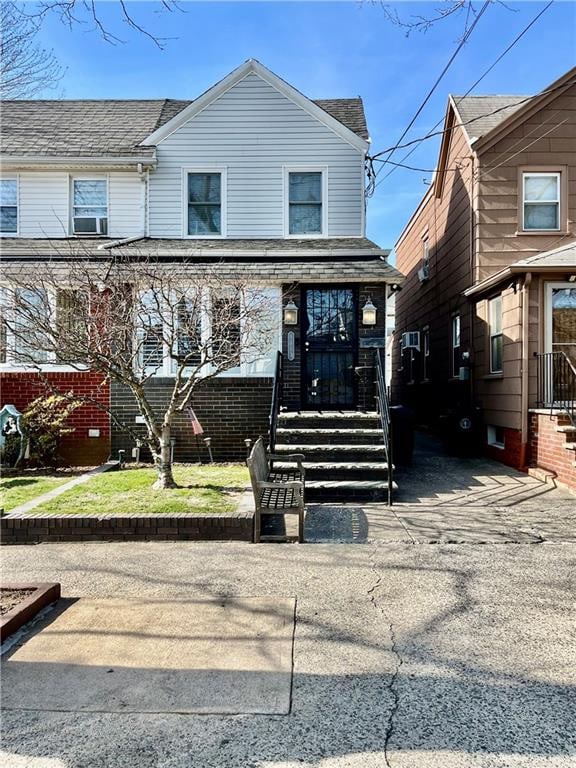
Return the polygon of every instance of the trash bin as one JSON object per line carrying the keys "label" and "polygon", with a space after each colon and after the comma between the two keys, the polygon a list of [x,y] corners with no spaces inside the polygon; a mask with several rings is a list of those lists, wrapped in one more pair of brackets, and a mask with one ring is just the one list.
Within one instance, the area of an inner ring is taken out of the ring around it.
{"label": "trash bin", "polygon": [[412,462],[414,447],[415,417],[415,413],[408,407],[401,405],[390,406],[390,415],[392,427],[393,453],[393,463],[396,465],[410,465]]}
{"label": "trash bin", "polygon": [[482,427],[482,409],[473,406],[468,408],[459,408],[449,412],[441,420],[441,431],[445,448],[449,454],[463,457],[474,456],[480,454]]}

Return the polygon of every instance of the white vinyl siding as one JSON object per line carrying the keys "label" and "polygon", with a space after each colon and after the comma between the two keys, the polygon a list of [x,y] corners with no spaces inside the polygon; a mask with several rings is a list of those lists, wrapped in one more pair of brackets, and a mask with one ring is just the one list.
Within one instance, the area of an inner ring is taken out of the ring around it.
{"label": "white vinyl siding", "polygon": [[[71,174],[67,171],[23,171],[18,173],[19,185],[19,236],[27,238],[60,238],[69,237],[71,233],[71,178],[81,175]],[[117,171],[103,175],[108,178],[108,231],[110,237],[121,238],[144,234],[145,210],[145,186],[135,171]],[[95,173],[93,178],[102,178],[103,174]],[[83,173],[81,177],[86,178],[91,174]]]}
{"label": "white vinyl siding", "polygon": [[285,200],[284,167],[309,165],[327,167],[329,172],[326,204],[326,236],[363,236],[363,158],[360,152],[257,76],[250,74],[160,143],[157,148],[158,168],[150,173],[149,202],[149,234],[153,237],[183,237],[186,232],[186,221],[182,209],[184,168],[218,165],[227,167],[226,222],[226,237],[284,237]]}
{"label": "white vinyl siding", "polygon": [[136,172],[117,172],[109,174],[108,198],[108,226],[109,236],[115,238],[131,237],[144,234],[145,228],[145,183]]}
{"label": "white vinyl siding", "polygon": [[67,172],[55,171],[27,171],[19,173],[19,200],[20,204],[19,217],[20,221],[19,236],[26,238],[60,238],[67,237],[69,233],[69,176]]}

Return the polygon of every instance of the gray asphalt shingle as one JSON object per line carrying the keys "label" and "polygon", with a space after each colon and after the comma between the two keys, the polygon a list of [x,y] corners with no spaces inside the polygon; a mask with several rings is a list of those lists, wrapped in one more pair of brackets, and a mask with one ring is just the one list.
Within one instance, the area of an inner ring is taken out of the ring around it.
{"label": "gray asphalt shingle", "polygon": [[472,139],[477,139],[487,134],[520,108],[526,102],[527,96],[517,95],[469,95],[467,96],[453,96],[456,107],[468,136]]}

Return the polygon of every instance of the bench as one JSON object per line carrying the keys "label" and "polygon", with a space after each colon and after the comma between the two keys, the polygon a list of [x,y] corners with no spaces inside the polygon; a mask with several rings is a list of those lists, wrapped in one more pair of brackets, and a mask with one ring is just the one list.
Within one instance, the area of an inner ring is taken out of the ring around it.
{"label": "bench", "polygon": [[[260,542],[262,516],[274,514],[297,514],[299,523],[298,542],[304,542],[304,505],[305,471],[302,463],[304,459],[303,454],[276,455],[267,453],[263,438],[261,436],[255,443],[247,460],[255,502],[254,543]],[[297,464],[294,469],[279,471],[273,469],[273,461],[286,461]]]}

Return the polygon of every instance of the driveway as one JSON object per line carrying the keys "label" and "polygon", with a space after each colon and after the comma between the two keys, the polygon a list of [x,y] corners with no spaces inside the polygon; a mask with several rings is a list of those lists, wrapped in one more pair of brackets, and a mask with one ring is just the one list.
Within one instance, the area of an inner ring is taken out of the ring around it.
{"label": "driveway", "polygon": [[[531,482],[497,465],[445,459],[470,478],[453,489],[433,468],[441,462],[424,451],[412,471],[422,486],[402,484],[404,497],[392,511],[361,507],[368,530],[364,544],[251,545],[240,543],[68,543],[2,548],[3,577],[16,580],[61,581],[64,597],[84,597],[221,599],[239,597],[297,598],[290,711],[287,715],[223,715],[25,711],[4,711],[2,765],[12,768],[461,768],[564,768],[576,766],[576,655],[574,651],[574,581],[576,550],[572,537],[573,497],[535,485]],[[484,530],[482,546],[474,538],[447,544],[443,536],[468,536],[478,525]],[[490,522],[501,510],[511,544]],[[542,539],[548,512],[554,515],[556,536]],[[481,491],[503,487],[498,504]],[[506,489],[522,485],[515,502]],[[379,513],[387,528],[376,528]]]}

